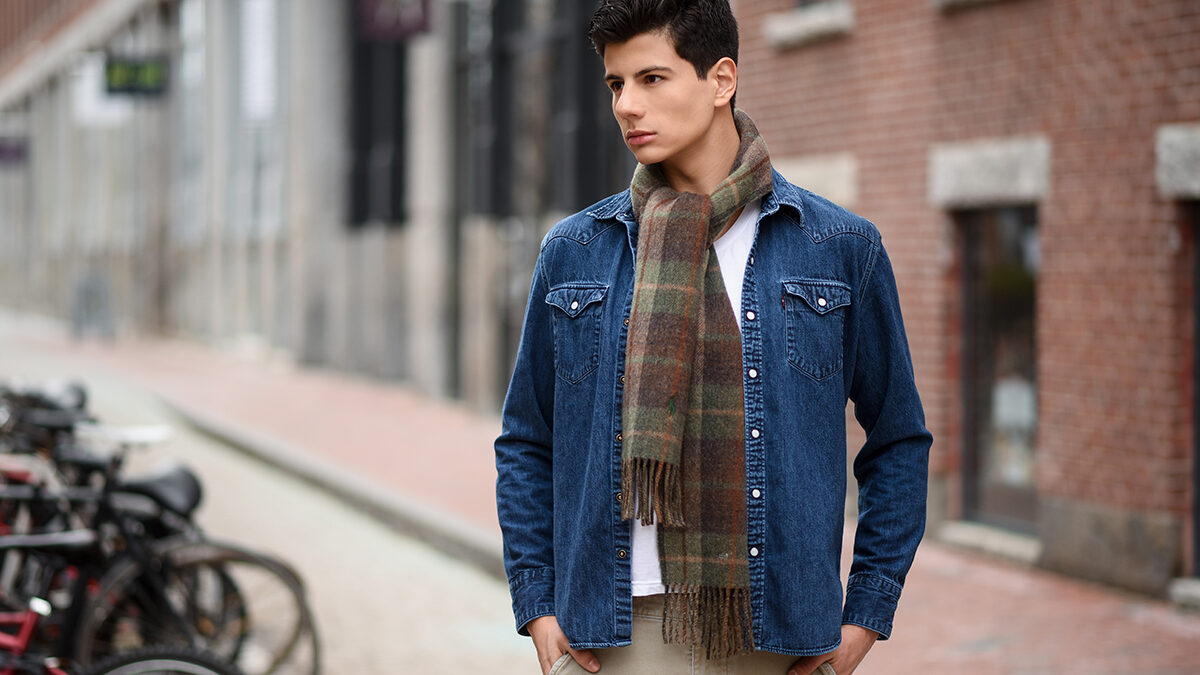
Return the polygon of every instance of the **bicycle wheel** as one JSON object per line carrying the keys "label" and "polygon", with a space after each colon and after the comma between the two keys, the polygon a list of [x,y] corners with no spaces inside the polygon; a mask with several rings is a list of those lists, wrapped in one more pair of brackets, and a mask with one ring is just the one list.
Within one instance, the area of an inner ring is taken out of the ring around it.
{"label": "bicycle wheel", "polygon": [[208,652],[191,648],[172,646],[159,646],[118,654],[104,660],[86,671],[81,675],[244,675],[236,667]]}
{"label": "bicycle wheel", "polygon": [[229,545],[206,542],[173,542],[158,547],[155,554],[159,569],[148,573],[130,558],[115,565],[104,576],[85,613],[75,638],[75,659],[84,666],[113,654],[154,645],[190,645],[204,648],[233,663],[249,675],[316,675],[319,671],[319,642],[300,579],[286,565],[276,560]]}

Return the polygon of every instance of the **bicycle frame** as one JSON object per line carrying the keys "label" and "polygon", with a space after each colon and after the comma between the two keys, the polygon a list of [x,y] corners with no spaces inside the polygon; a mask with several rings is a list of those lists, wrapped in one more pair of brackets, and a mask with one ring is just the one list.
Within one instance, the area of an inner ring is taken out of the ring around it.
{"label": "bicycle frame", "polygon": [[[39,619],[39,614],[31,608],[21,612],[10,612],[0,613],[0,627],[17,627],[16,636],[0,630],[0,653],[7,657],[6,662],[0,666],[0,675],[14,675],[30,672],[24,668],[23,660],[32,666],[33,660],[26,652]],[[38,660],[46,675],[69,675],[66,671],[57,667],[57,659],[48,658]]]}

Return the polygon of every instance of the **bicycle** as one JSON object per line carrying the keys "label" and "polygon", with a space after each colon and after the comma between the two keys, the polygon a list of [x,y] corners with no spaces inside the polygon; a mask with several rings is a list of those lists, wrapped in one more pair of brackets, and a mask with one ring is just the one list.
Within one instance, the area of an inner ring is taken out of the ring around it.
{"label": "bicycle", "polygon": [[[8,538],[6,558],[20,561],[20,583],[6,583],[3,590],[25,596],[44,583],[59,599],[55,623],[58,651],[79,666],[102,662],[122,652],[164,644],[205,646],[252,675],[271,673],[314,675],[319,672],[319,642],[300,578],[283,562],[230,545],[207,541],[190,519],[199,498],[199,483],[188,473],[171,470],[149,480],[123,480],[119,474],[126,453],[133,447],[155,441],[162,435],[142,429],[120,430],[81,426],[79,411],[50,410],[39,415],[18,407],[14,416],[23,426],[8,425],[8,440],[54,465],[49,469],[0,473],[18,484],[0,485],[0,504],[8,505],[9,514],[23,515],[27,532],[32,524],[57,531],[24,539]],[[37,548],[36,537],[56,536],[81,543],[53,556]],[[55,478],[65,463],[71,484]],[[128,501],[131,495],[150,502],[137,508]],[[107,457],[94,451],[101,442],[109,444]],[[25,397],[42,406],[45,400]]]}
{"label": "bicycle", "polygon": [[[245,675],[240,670],[212,653],[193,648],[160,645],[117,655],[98,663],[81,675]],[[24,611],[0,613],[0,675],[72,675],[63,668],[62,659],[40,653],[33,647],[33,637],[40,620],[53,612],[50,603],[35,595]],[[69,536],[47,537],[35,544],[27,539],[24,543],[47,548],[72,548],[89,545],[82,538]],[[10,540],[0,545],[14,545]]]}

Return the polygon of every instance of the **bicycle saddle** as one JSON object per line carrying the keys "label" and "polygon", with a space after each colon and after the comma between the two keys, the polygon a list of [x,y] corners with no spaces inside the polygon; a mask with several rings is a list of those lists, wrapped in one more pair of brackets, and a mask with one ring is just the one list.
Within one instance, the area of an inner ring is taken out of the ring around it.
{"label": "bicycle saddle", "polygon": [[164,508],[182,516],[189,516],[200,504],[202,497],[202,487],[198,479],[192,471],[179,463],[170,463],[147,475],[123,480],[113,489],[119,492],[132,493],[148,497]]}

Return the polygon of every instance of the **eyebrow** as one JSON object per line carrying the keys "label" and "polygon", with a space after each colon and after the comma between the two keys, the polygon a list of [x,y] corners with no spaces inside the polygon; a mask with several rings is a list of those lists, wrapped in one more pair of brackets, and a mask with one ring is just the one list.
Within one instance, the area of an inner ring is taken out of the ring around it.
{"label": "eyebrow", "polygon": [[[643,68],[634,74],[634,79],[655,71],[660,71],[673,72],[672,68],[665,66],[649,66],[651,67]],[[614,74],[606,74],[605,81],[608,82],[623,79],[619,76]]]}

